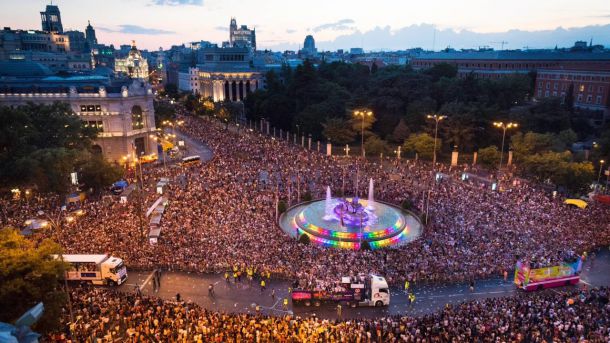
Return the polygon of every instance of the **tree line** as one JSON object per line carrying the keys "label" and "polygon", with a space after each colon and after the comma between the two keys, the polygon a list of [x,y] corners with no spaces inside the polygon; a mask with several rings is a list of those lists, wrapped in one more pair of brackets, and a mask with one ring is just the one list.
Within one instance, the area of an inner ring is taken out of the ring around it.
{"label": "tree line", "polygon": [[[538,135],[554,142],[525,153],[515,151],[515,161],[523,167],[520,172],[546,181],[550,180],[573,190],[582,189],[586,182],[575,182],[565,175],[565,169],[583,176],[577,179],[591,181],[593,165],[582,160],[582,156],[572,155],[569,151],[573,142],[601,134],[600,145],[592,154],[593,159],[607,156],[610,149],[610,131],[592,127],[587,116],[574,110],[569,99],[563,102],[557,97],[534,103],[531,99],[534,91],[535,73],[510,75],[497,79],[484,79],[473,76],[457,77],[457,68],[449,64],[439,64],[427,70],[415,71],[408,66],[390,66],[378,69],[362,65],[339,62],[323,63],[315,67],[308,59],[303,64],[293,69],[285,66],[278,71],[269,71],[266,76],[267,87],[250,94],[245,101],[246,115],[249,120],[269,120],[272,126],[293,132],[311,134],[314,139],[330,141],[334,144],[359,144],[363,134],[365,151],[370,156],[389,155],[401,144],[405,154],[416,154],[422,158],[431,158],[434,141],[434,122],[426,119],[428,114],[437,113],[448,116],[438,127],[439,152],[447,154],[455,149],[468,153],[479,150],[482,164],[491,168],[499,157],[502,132],[492,126],[494,121],[513,121],[519,123],[519,129],[508,133],[505,149],[519,149],[519,137]],[[353,111],[369,110],[373,116],[355,116]],[[544,163],[554,171],[550,178],[548,172],[541,172]],[[561,166],[560,170],[550,166]]]}

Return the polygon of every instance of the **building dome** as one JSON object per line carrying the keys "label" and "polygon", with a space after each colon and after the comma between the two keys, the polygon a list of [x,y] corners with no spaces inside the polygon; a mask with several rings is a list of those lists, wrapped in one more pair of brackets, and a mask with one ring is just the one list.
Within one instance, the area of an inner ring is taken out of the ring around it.
{"label": "building dome", "polygon": [[48,67],[39,63],[26,60],[8,60],[4,61],[0,61],[0,76],[21,77],[39,77],[52,75],[53,73]]}

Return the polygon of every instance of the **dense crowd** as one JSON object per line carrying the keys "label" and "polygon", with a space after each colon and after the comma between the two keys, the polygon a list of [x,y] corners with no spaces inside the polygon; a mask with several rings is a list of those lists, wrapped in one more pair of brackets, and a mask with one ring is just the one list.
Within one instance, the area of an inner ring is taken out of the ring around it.
{"label": "dense crowd", "polygon": [[[155,183],[163,176],[173,180],[164,192],[170,202],[161,222],[161,239],[154,246],[147,242],[147,219],[140,216],[140,203],[135,197],[124,204],[111,196],[82,204],[85,215],[72,223],[61,225],[61,229],[45,230],[35,237],[53,237],[70,253],[110,253],[125,260],[129,269],[153,269],[223,272],[237,268],[241,273],[249,270],[278,277],[305,280],[335,280],[342,276],[375,273],[385,276],[390,283],[399,284],[405,280],[434,282],[464,281],[498,275],[513,268],[518,257],[551,264],[564,260],[565,254],[579,255],[610,242],[610,234],[609,209],[593,202],[586,210],[564,205],[562,199],[524,180],[504,180],[501,193],[460,179],[461,174],[471,167],[451,167],[439,164],[434,172],[429,164],[419,161],[389,160],[384,163],[363,163],[356,157],[328,156],[322,153],[295,145],[284,137],[271,138],[254,131],[229,129],[208,120],[186,116],[183,131],[193,138],[206,143],[213,151],[213,158],[208,162],[188,167],[175,166],[143,166],[144,211],[156,200]],[[429,202],[429,220],[421,238],[404,246],[374,251],[352,251],[301,244],[277,227],[275,216],[276,196],[293,205],[308,192],[314,197],[323,197],[327,185],[337,194],[344,190],[347,195],[356,194],[365,197],[369,178],[375,180],[375,198],[399,205],[407,198],[416,208],[422,209]],[[7,202],[1,217],[4,224],[20,226],[25,219],[35,217],[41,209],[50,217],[59,218],[57,207],[58,199],[46,197],[16,204]],[[439,183],[435,179],[435,171],[446,175]]]}
{"label": "dense crowd", "polygon": [[[144,166],[129,170],[125,176],[130,182],[142,182],[144,192],[133,194],[125,204],[110,194],[78,205],[85,213],[71,222],[64,220],[75,207],[60,210],[61,199],[57,196],[35,197],[18,202],[6,199],[0,200],[0,224],[21,227],[26,219],[45,218],[52,224],[33,235],[31,239],[53,238],[70,253],[108,253],[124,259],[129,269],[155,269],[224,272],[227,277],[258,276],[287,278],[304,287],[334,288],[339,277],[375,273],[385,276],[390,283],[466,281],[502,274],[512,269],[517,259],[526,259],[534,268],[572,260],[610,242],[609,208],[591,202],[585,210],[565,205],[562,198],[524,180],[509,178],[502,180],[501,192],[459,179],[463,172],[474,172],[470,166],[452,167],[408,160],[364,163],[356,157],[329,156],[293,144],[291,139],[264,136],[256,131],[229,129],[211,121],[186,116],[183,132],[213,149],[212,159],[199,165]],[[602,342],[610,340],[608,289],[543,293],[463,303],[420,318],[394,316],[385,318],[343,321],[211,312],[192,304],[166,301],[137,294],[123,294],[107,289],[79,288],[71,290],[76,322],[66,325],[66,331],[48,339],[58,341],[124,341],[264,342],[343,341],[357,342],[430,341],[577,341],[585,339]],[[328,185],[336,193],[365,197],[369,178],[375,181],[375,199],[399,205],[406,199],[419,211],[429,203],[428,222],[420,239],[399,247],[372,251],[350,251],[303,244],[283,232],[276,224],[276,206],[279,199],[293,206],[308,193],[314,198],[322,198]],[[147,218],[142,214],[156,200],[155,185],[162,176],[172,180],[163,193],[170,200],[161,222],[161,236],[158,244],[149,244]],[[441,181],[435,179],[436,171],[444,175]],[[143,180],[139,181],[136,176],[139,169]]]}
{"label": "dense crowd", "polygon": [[49,341],[58,342],[265,342],[496,342],[606,342],[610,339],[610,306],[608,302],[608,289],[604,288],[585,291],[556,292],[548,291],[532,294],[520,293],[517,297],[493,298],[447,306],[438,312],[418,318],[406,316],[394,316],[374,319],[336,320],[325,320],[314,317],[304,318],[287,315],[275,317],[246,314],[228,314],[204,310],[196,304],[161,300],[157,298],[123,293],[107,289],[95,288],[80,288],[72,291],[75,323],[70,324],[67,312],[63,317],[65,331],[47,337]]}

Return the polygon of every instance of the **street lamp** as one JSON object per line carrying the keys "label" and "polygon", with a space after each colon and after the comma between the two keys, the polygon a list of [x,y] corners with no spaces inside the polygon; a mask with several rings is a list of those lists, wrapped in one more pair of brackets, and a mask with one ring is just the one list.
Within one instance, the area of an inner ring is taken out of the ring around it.
{"label": "street lamp", "polygon": [[600,185],[601,174],[603,166],[605,162],[605,160],[600,160],[599,163],[600,163],[598,177],[597,182],[596,189],[599,189]]}
{"label": "street lamp", "polygon": [[401,156],[401,146],[399,145],[396,151],[395,149],[394,152],[396,154],[397,160],[400,160]]}
{"label": "street lamp", "polygon": [[366,117],[372,117],[373,113],[372,111],[368,110],[357,110],[353,112],[356,117],[360,117],[362,118],[361,125],[361,149],[363,159],[365,157],[364,142],[364,121]]}
{"label": "street lamp", "polygon": [[448,117],[444,115],[433,114],[429,114],[428,116],[427,114],[427,119],[429,119],[434,120],[435,124],[434,146],[433,155],[433,168],[435,168],[436,164],[436,158],[437,154],[436,153],[438,128],[439,122]]}
{"label": "street lamp", "polygon": [[506,123],[502,122],[494,122],[493,125],[498,128],[502,129],[503,133],[501,149],[501,154],[500,159],[499,170],[501,169],[503,158],[503,153],[505,141],[505,137],[507,129],[515,128],[519,127],[517,123],[510,122]]}

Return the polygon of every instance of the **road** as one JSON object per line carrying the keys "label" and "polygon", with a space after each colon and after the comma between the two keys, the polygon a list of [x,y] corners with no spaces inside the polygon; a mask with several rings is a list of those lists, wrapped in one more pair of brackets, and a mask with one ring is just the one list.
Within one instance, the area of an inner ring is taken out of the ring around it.
{"label": "road", "polygon": [[[284,298],[290,298],[288,292],[289,282],[274,279],[267,283],[267,288],[263,293],[255,280],[251,286],[246,280],[240,283],[226,282],[222,274],[197,274],[177,272],[163,272],[160,289],[155,293],[153,289],[150,272],[129,272],[128,282],[119,288],[130,293],[137,283],[144,294],[153,294],[165,299],[175,299],[178,292],[184,300],[194,302],[206,308],[217,311],[255,313],[256,304],[261,305],[261,312],[274,315],[293,314],[301,316],[310,316],[314,314],[321,318],[337,318],[336,310],[333,305],[324,305],[317,307],[292,306],[290,300],[288,309],[284,311],[282,304]],[[391,289],[391,305],[383,308],[344,308],[342,316],[346,318],[378,317],[390,315],[407,315],[418,316],[437,311],[449,303],[453,304],[470,300],[509,296],[517,292],[509,277],[508,281],[498,278],[481,280],[476,283],[475,290],[471,292],[467,284],[427,285],[412,285],[416,299],[415,304],[409,306],[405,293],[396,287]],[[582,274],[582,285],[595,286],[610,285],[610,253],[605,250],[585,262]],[[208,288],[209,284],[214,284],[215,297],[208,296]],[[275,297],[272,296],[272,289],[275,289]]]}
{"label": "road", "polygon": [[185,142],[186,152],[185,156],[192,155],[200,155],[202,162],[208,161],[213,157],[213,153],[211,149],[205,144],[183,133],[178,130],[171,130],[176,136],[176,141],[182,140]]}

